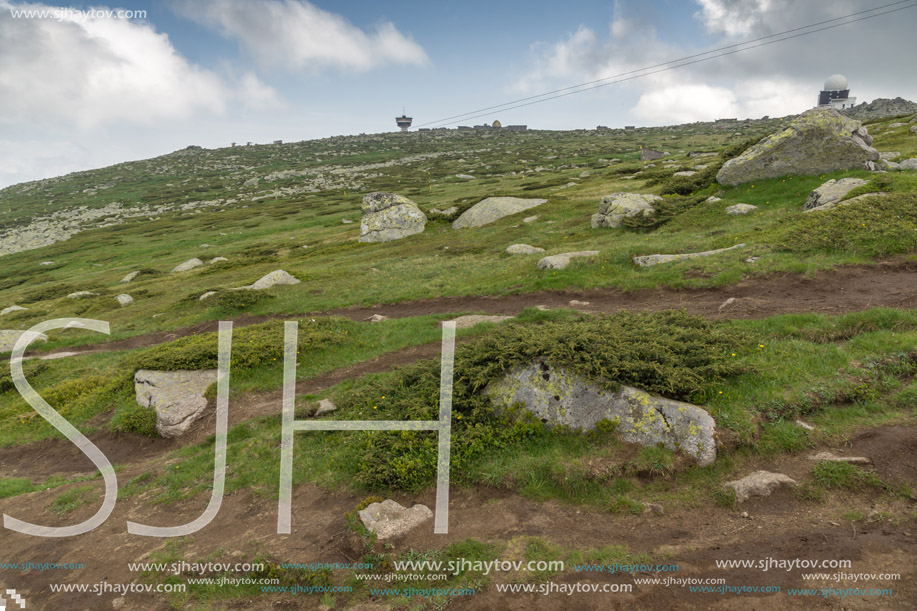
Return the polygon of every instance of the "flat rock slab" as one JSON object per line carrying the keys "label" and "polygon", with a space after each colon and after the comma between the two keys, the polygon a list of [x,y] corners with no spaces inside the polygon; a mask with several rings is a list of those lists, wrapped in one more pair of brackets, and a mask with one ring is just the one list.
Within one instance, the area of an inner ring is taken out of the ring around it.
{"label": "flat rock slab", "polygon": [[711,256],[732,250],[744,248],[746,244],[738,244],[731,247],[695,253],[673,254],[657,254],[641,256],[634,256],[632,259],[635,264],[641,267],[646,267],[666,263],[693,259]]}
{"label": "flat rock slab", "polygon": [[377,242],[387,242],[405,238],[423,232],[428,218],[413,201],[403,196],[394,193],[374,192],[364,196],[362,206],[363,216],[361,222],[359,241],[364,243]]}
{"label": "flat rock slab", "polygon": [[785,474],[775,473],[759,470],[741,479],[725,483],[727,487],[731,487],[735,491],[737,502],[743,502],[752,496],[769,496],[773,491],[782,486],[792,487],[797,485],[797,482]]}
{"label": "flat rock slab", "polygon": [[569,266],[574,258],[590,257],[598,255],[600,251],[576,251],[549,256],[545,257],[538,261],[537,265],[538,269],[547,270],[562,270]]}
{"label": "flat rock slab", "polygon": [[137,404],[156,410],[156,430],[164,437],[171,438],[177,437],[185,433],[195,421],[202,417],[207,407],[207,400],[204,395],[208,387],[217,381],[217,370],[186,371],[168,371],[138,370],[134,377]]}
{"label": "flat rock slab", "polygon": [[544,253],[546,249],[537,247],[526,244],[513,244],[506,248],[505,252],[509,254],[518,255],[527,255]]}
{"label": "flat rock slab", "polygon": [[809,459],[815,461],[821,461],[838,462],[854,464],[860,464],[867,465],[873,463],[868,457],[844,456],[840,456],[828,451],[823,451],[810,456]]}
{"label": "flat rock slab", "polygon": [[433,512],[425,505],[417,504],[410,508],[406,508],[393,500],[388,499],[379,503],[372,503],[364,509],[359,511],[359,517],[366,528],[377,536],[378,540],[382,541],[402,536],[433,517]]}
{"label": "flat rock slab", "polygon": [[752,211],[757,209],[757,206],[741,203],[727,207],[725,210],[726,213],[730,215],[743,215],[747,214]]}
{"label": "flat rock slab", "polygon": [[180,264],[171,270],[171,273],[178,273],[182,272],[189,271],[204,264],[199,258],[192,258]]}
{"label": "flat rock slab", "polygon": [[611,228],[621,227],[624,219],[640,215],[645,216],[651,216],[656,213],[653,204],[663,200],[660,196],[653,194],[643,194],[620,192],[603,197],[597,214],[591,216],[591,227],[596,228],[604,227]]}
{"label": "flat rock slab", "polygon": [[693,457],[701,467],[711,464],[716,459],[715,421],[704,409],[690,404],[651,395],[639,389],[623,385],[616,393],[608,391],[582,377],[544,362],[536,362],[510,371],[504,377],[489,384],[485,391],[497,405],[508,408],[516,404],[522,405],[545,423],[564,426],[583,431],[593,430],[602,419],[616,422],[618,434],[625,441],[645,446],[654,446],[660,443],[672,450],[680,450]]}
{"label": "flat rock slab", "polygon": [[455,318],[454,321],[456,324],[456,330],[460,329],[469,328],[482,323],[499,323],[514,318],[510,316],[492,315],[466,315]]}
{"label": "flat rock slab", "polygon": [[[22,335],[28,333],[28,331],[22,330],[0,330],[0,353],[5,352],[10,352],[13,350],[16,343]],[[46,341],[49,339],[45,334],[32,332],[32,342],[37,341]]]}
{"label": "flat rock slab", "polygon": [[14,305],[3,309],[0,313],[0,316],[20,311],[25,311],[29,309],[21,306]]}
{"label": "flat rock slab", "polygon": [[129,273],[123,277],[120,281],[120,283],[128,283],[135,279],[141,272],[138,270]]}
{"label": "flat rock slab", "polygon": [[67,299],[80,299],[97,295],[97,293],[90,291],[76,291],[78,292],[71,293],[67,295]]}
{"label": "flat rock slab", "polygon": [[512,197],[489,197],[479,202],[460,215],[452,224],[453,229],[471,228],[478,227],[492,223],[504,217],[518,213],[542,205],[548,201],[544,199],[527,199]]}

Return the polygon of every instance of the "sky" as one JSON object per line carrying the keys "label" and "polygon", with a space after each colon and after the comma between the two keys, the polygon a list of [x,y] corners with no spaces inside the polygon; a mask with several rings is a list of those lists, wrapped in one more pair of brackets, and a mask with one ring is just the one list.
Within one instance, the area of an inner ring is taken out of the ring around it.
{"label": "sky", "polygon": [[416,127],[483,123],[526,124],[532,129],[591,129],[597,126],[664,125],[710,120],[795,114],[812,107],[827,76],[844,73],[858,102],[883,97],[917,100],[912,57],[917,56],[917,0],[896,3],[897,12],[651,74],[540,103],[437,124],[441,119],[648,67],[886,5],[896,0],[636,0],[547,2],[542,0],[468,1],[456,3],[349,0],[167,0],[105,4],[66,3],[52,4],[0,0],[0,186],[161,155],[193,144],[213,149],[237,142],[294,141],[346,134],[395,131],[394,117],[406,111]]}

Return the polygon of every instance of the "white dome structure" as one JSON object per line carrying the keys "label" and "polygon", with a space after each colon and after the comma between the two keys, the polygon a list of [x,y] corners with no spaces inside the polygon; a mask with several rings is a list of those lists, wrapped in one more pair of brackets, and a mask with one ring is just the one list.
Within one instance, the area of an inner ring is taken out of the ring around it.
{"label": "white dome structure", "polygon": [[829,77],[825,82],[824,87],[824,91],[841,91],[848,90],[848,78],[840,74],[836,74]]}

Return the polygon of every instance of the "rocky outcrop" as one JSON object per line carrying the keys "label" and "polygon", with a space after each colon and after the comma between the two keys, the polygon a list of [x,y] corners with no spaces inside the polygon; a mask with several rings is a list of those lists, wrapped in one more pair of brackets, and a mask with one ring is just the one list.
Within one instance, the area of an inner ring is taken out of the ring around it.
{"label": "rocky outcrop", "polygon": [[363,216],[361,222],[360,242],[387,242],[400,239],[423,232],[428,219],[415,203],[406,197],[393,193],[373,192],[364,196],[362,206]]}
{"label": "rocky outcrop", "polygon": [[726,486],[734,489],[737,502],[743,502],[752,496],[769,496],[773,491],[782,486],[786,486],[790,487],[794,486],[798,483],[787,475],[759,470],[741,479],[725,483]]}
{"label": "rocky outcrop", "polygon": [[194,422],[203,416],[207,407],[207,400],[204,395],[208,387],[217,381],[217,370],[189,371],[168,371],[138,370],[134,377],[137,404],[156,410],[156,429],[163,437],[172,438],[184,434]]}
{"label": "rocky outcrop", "polygon": [[[19,338],[28,331],[22,330],[0,330],[0,353],[7,352],[11,352]],[[47,341],[48,337],[44,334],[38,333],[33,333],[34,338],[33,341]]]}
{"label": "rocky outcrop", "polygon": [[547,270],[562,270],[569,266],[574,258],[589,257],[598,255],[600,251],[574,251],[545,257],[539,260],[537,264],[538,269]]}
{"label": "rocky outcrop", "polygon": [[642,267],[646,267],[666,263],[693,259],[711,256],[732,250],[744,248],[746,244],[738,244],[731,247],[713,250],[694,253],[672,254],[657,254],[631,257],[635,265]]}
{"label": "rocky outcrop", "polygon": [[381,502],[372,503],[358,512],[360,518],[363,524],[368,530],[376,535],[378,540],[382,541],[398,537],[406,534],[424,522],[432,518],[434,514],[426,505],[417,504],[410,508],[406,508],[393,500],[388,499]]}
{"label": "rocky outcrop", "polygon": [[868,184],[868,181],[858,178],[843,178],[838,180],[832,179],[813,190],[809,195],[804,205],[804,210],[808,210],[825,206],[834,206],[844,198],[849,192],[858,187]]}
{"label": "rocky outcrop", "polygon": [[704,409],[690,404],[655,396],[633,387],[623,386],[616,392],[606,391],[598,385],[568,371],[544,362],[535,363],[510,370],[504,377],[489,384],[485,391],[497,405],[506,408],[519,403],[544,422],[553,425],[561,425],[583,431],[593,430],[600,421],[606,420],[617,424],[617,432],[624,441],[649,446],[661,444],[670,449],[682,451],[695,458],[700,466],[710,465],[716,459],[715,421]]}
{"label": "rocky outcrop", "polygon": [[522,255],[539,254],[545,252],[545,249],[525,244],[514,244],[506,248],[505,252],[509,254]]}
{"label": "rocky outcrop", "polygon": [[760,179],[773,178],[790,174],[818,174],[837,170],[864,169],[868,161],[878,161],[879,152],[871,147],[872,138],[859,122],[844,116],[831,108],[814,108],[796,117],[786,128],[764,139],[738,156],[726,162],[717,174],[718,182],[725,185],[736,185]]}
{"label": "rocky outcrop", "polygon": [[504,217],[518,213],[542,205],[548,201],[544,199],[527,199],[512,197],[489,197],[479,202],[464,212],[453,222],[452,227],[456,229],[480,227],[494,222]]}
{"label": "rocky outcrop", "polygon": [[619,192],[603,197],[597,214],[593,215],[591,219],[591,226],[595,228],[604,227],[613,228],[620,227],[624,218],[634,217],[638,215],[651,216],[656,213],[653,203],[663,200],[659,195]]}
{"label": "rocky outcrop", "polygon": [[878,98],[868,103],[862,103],[841,111],[840,112],[845,115],[860,120],[864,120],[900,116],[917,112],[917,103],[906,100],[900,97],[893,99]]}

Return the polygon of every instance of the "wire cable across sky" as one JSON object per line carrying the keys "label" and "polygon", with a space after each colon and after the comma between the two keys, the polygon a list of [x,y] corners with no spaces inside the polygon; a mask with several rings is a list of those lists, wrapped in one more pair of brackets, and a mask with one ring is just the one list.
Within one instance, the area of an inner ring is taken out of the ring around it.
{"label": "wire cable across sky", "polygon": [[916,7],[916,0],[901,0],[895,2],[831,19],[814,23],[766,36],[730,45],[611,76],[500,104],[491,106],[417,125],[417,127],[437,126],[441,127],[486,116],[497,110],[502,111],[516,109],[596,89],[610,85],[640,78],[749,50],[804,36]]}

